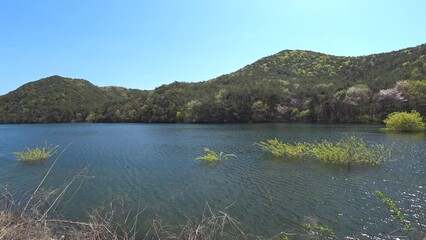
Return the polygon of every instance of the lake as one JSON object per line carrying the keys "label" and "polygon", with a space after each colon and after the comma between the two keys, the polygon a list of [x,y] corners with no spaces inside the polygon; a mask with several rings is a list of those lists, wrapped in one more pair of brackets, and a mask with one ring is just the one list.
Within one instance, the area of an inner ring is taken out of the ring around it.
{"label": "lake", "polygon": [[[84,219],[86,212],[114,198],[123,198],[131,208],[144,207],[143,218],[149,220],[157,216],[169,224],[182,224],[188,218],[195,219],[201,216],[207,202],[214,211],[225,211],[238,220],[244,230],[257,235],[272,236],[283,231],[290,232],[298,231],[308,218],[315,217],[320,224],[330,226],[338,236],[387,233],[400,227],[375,193],[378,188],[386,195],[394,199],[407,218],[415,224],[426,224],[423,218],[426,213],[426,140],[425,134],[415,135],[391,134],[380,132],[380,125],[258,124],[47,124],[43,125],[0,125],[0,183],[9,187],[17,199],[24,198],[28,192],[36,187],[50,166],[54,159],[45,162],[31,163],[17,161],[11,153],[29,147],[41,146],[45,143],[59,145],[61,150],[69,145],[47,179],[46,187],[57,187],[63,184],[79,171],[89,165],[82,184],[79,180],[74,186],[79,192],[62,208],[58,209],[59,213],[70,219]],[[306,162],[288,162],[273,158],[253,143],[275,137],[283,141],[303,141],[314,142],[322,139],[335,140],[354,133],[368,143],[379,143],[402,151],[397,161],[370,168],[347,169]],[[238,155],[222,162],[210,164],[195,159],[204,154],[203,147]]]}

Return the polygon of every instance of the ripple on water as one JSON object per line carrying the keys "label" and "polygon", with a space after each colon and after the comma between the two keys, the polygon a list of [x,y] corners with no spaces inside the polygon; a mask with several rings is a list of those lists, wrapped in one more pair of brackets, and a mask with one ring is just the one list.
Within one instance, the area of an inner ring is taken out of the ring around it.
{"label": "ripple on water", "polygon": [[[410,219],[420,225],[426,209],[425,172],[426,154],[424,148],[426,141],[424,137],[409,138],[397,135],[388,135],[378,132],[378,126],[350,125],[258,124],[214,125],[189,125],[107,124],[59,125],[1,125],[3,137],[0,141],[0,184],[9,183],[18,195],[23,195],[41,179],[52,161],[34,165],[17,162],[7,153],[28,146],[39,145],[45,141],[66,146],[72,139],[72,143],[58,163],[48,181],[48,186],[57,186],[90,163],[88,176],[77,195],[64,211],[65,215],[81,218],[87,211],[114,197],[123,197],[134,209],[140,205],[147,207],[145,214],[147,218],[157,216],[171,223],[183,223],[187,217],[194,218],[200,217],[207,204],[215,211],[224,209],[239,221],[244,229],[256,234],[271,236],[288,229],[298,229],[309,217],[314,217],[322,224],[329,225],[339,236],[363,233],[370,235],[394,230],[396,224],[374,192],[379,188],[388,196],[397,200],[397,204]],[[288,162],[273,158],[258,149],[254,142],[275,137],[285,141],[313,141],[324,139],[335,140],[354,131],[369,143],[379,143],[388,146],[397,141],[396,147],[408,146],[399,161],[386,164],[380,167],[350,170],[303,162]],[[218,152],[234,153],[238,156],[213,164],[195,160],[199,156],[204,154],[203,147],[208,147]]]}

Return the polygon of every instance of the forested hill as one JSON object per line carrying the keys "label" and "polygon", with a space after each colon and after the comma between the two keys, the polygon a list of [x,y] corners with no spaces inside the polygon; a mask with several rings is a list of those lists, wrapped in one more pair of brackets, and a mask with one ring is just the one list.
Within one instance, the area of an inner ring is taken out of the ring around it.
{"label": "forested hill", "polygon": [[59,122],[84,122],[90,114],[95,111],[100,110],[110,105],[120,104],[125,105],[127,101],[131,101],[131,99],[146,95],[144,91],[138,90],[132,90],[119,87],[98,87],[85,80],[65,78],[58,76],[52,76],[40,80],[28,83],[9,93],[0,97],[0,122],[5,123],[36,123]]}
{"label": "forested hill", "polygon": [[390,112],[401,110],[417,110],[426,116],[426,44],[415,47],[392,52],[356,57],[347,57],[333,56],[309,51],[293,50],[286,50],[259,60],[235,72],[205,82],[193,83],[177,82],[159,87],[151,91],[131,90],[117,87],[99,88],[83,80],[70,79],[54,76],[27,84],[10,93],[0,97],[0,123],[37,122],[163,122],[379,122]]}

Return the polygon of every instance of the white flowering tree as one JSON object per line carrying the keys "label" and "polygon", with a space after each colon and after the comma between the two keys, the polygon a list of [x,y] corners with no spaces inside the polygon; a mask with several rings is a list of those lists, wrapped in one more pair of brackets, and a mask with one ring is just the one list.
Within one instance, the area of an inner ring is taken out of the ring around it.
{"label": "white flowering tree", "polygon": [[378,99],[378,111],[382,117],[388,115],[389,113],[397,111],[401,109],[401,104],[407,100],[403,97],[400,85],[396,84],[393,88],[385,89],[380,90],[378,94],[377,93]]}
{"label": "white flowering tree", "polygon": [[359,86],[354,86],[350,87],[345,91],[343,100],[343,104],[344,110],[349,118],[353,121],[366,121],[371,120],[371,91],[368,86],[361,85]]}

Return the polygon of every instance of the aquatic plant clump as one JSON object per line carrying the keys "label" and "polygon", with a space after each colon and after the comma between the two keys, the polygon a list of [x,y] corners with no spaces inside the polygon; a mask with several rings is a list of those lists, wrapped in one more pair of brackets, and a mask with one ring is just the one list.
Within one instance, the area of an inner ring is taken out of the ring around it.
{"label": "aquatic plant clump", "polygon": [[308,232],[308,239],[338,239],[332,228],[326,225],[322,225],[318,223],[316,219],[310,217],[309,222],[307,222],[302,225],[304,229]]}
{"label": "aquatic plant clump", "polygon": [[396,112],[390,113],[387,117],[383,122],[386,124],[386,128],[383,129],[389,131],[406,132],[416,132],[423,131],[425,128],[425,124],[423,121],[422,117],[419,112],[415,111],[410,111],[412,112]]}
{"label": "aquatic plant clump", "polygon": [[377,144],[369,146],[361,139],[355,136],[348,136],[336,142],[332,142],[325,140],[315,143],[298,143],[298,142],[287,144],[288,143],[283,143],[276,139],[268,140],[264,142],[262,141],[256,144],[263,150],[269,152],[275,156],[287,159],[305,160],[311,160],[333,165],[344,165],[348,166],[357,165],[378,165],[391,156],[391,148],[387,149],[382,145],[377,145]]}
{"label": "aquatic plant clump", "polygon": [[234,154],[226,154],[223,152],[221,152],[218,154],[214,151],[206,147],[205,146],[204,150],[207,154],[203,156],[198,157],[195,159],[199,160],[210,161],[212,162],[225,160],[230,157],[236,157],[236,155]]}
{"label": "aquatic plant clump", "polygon": [[56,151],[58,147],[57,145],[53,145],[47,146],[47,144],[43,147],[36,147],[31,149],[26,147],[26,151],[16,152],[11,153],[19,160],[24,161],[37,161],[46,160],[50,158]]}
{"label": "aquatic plant clump", "polygon": [[409,231],[410,225],[409,221],[407,221],[405,216],[391,199],[383,194],[381,191],[377,190],[376,193],[376,194],[382,201],[389,210],[391,214],[392,215],[400,221],[403,225],[402,230],[405,232]]}
{"label": "aquatic plant clump", "polygon": [[355,136],[349,136],[342,139],[335,143],[325,140],[315,144],[311,144],[309,150],[309,154],[315,159],[321,162],[329,164],[338,165],[345,165],[349,166],[354,165],[378,165],[382,163],[386,158],[386,157],[390,157],[391,153],[390,149],[386,149],[383,145],[376,144],[369,146],[361,139]]}
{"label": "aquatic plant clump", "polygon": [[282,157],[284,158],[300,160],[307,156],[308,156],[308,152],[310,145],[307,143],[283,143],[277,139],[275,138],[276,139],[271,139],[266,141],[262,141],[258,143],[256,143],[262,150],[270,152],[272,154],[277,157]]}

